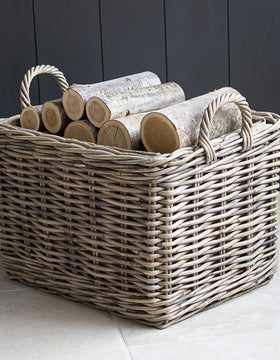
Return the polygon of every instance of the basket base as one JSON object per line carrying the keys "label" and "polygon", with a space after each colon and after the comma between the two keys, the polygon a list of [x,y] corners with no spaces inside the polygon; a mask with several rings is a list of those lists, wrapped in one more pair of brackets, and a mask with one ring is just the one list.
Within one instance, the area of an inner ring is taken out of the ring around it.
{"label": "basket base", "polygon": [[207,300],[208,306],[206,303],[202,303],[192,310],[187,312],[183,307],[181,313],[176,316],[169,316],[169,319],[161,320],[159,315],[158,321],[155,319],[149,319],[149,314],[146,315],[146,320],[142,312],[132,311],[130,309],[120,305],[118,301],[105,302],[103,298],[101,302],[94,298],[94,293],[90,299],[89,294],[79,295],[72,293],[68,287],[66,281],[64,288],[56,289],[55,290],[51,288],[49,282],[42,280],[36,280],[32,277],[24,277],[17,271],[7,268],[4,261],[3,263],[3,267],[10,279],[18,281],[26,285],[47,293],[60,296],[68,300],[79,302],[91,307],[108,312],[119,317],[132,320],[143,325],[150,326],[160,329],[165,329],[172,325],[182,321],[200,312],[208,310],[217,306],[229,300],[233,299],[265,285],[269,283],[277,269],[276,265],[263,275],[256,281],[249,283],[242,284],[231,291],[225,293],[221,293],[214,297]]}

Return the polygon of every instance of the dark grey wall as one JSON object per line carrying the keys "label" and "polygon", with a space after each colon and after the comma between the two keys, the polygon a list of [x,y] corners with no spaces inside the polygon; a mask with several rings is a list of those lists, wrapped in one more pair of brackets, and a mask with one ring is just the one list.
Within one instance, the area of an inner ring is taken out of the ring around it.
{"label": "dark grey wall", "polygon": [[[20,111],[19,96],[20,83],[26,71],[35,64],[49,64],[57,66],[65,75],[69,83],[90,83],[146,70],[157,72],[163,81],[175,81],[182,85],[188,97],[195,96],[219,87],[230,85],[238,89],[248,100],[252,108],[259,110],[267,110],[280,113],[280,104],[278,100],[278,85],[280,81],[280,49],[278,20],[280,9],[280,2],[272,0],[80,0],[10,0],[0,2],[0,44],[1,48],[0,67],[1,76],[0,91],[0,117],[16,114]],[[40,76],[32,85],[31,97],[33,105],[61,95],[56,84],[50,76]]]}

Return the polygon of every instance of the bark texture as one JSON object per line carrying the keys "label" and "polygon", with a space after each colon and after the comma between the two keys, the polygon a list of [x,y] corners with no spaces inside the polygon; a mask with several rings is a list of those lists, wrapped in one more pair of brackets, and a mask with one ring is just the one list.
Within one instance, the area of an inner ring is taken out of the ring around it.
{"label": "bark texture", "polygon": [[98,134],[97,143],[101,145],[105,145],[115,147],[132,150],[143,150],[144,148],[141,139],[140,132],[141,122],[143,118],[147,113],[142,113],[131,115],[114,120],[107,121],[100,129]]}
{"label": "bark texture", "polygon": [[151,72],[147,71],[141,73],[130,75],[115,79],[93,84],[88,84],[84,85],[74,84],[69,87],[63,94],[63,105],[67,115],[70,119],[74,120],[78,120],[85,116],[85,105],[89,99],[93,96],[107,95],[112,93],[124,91],[145,87],[157,85],[161,83],[159,77],[155,74]]}
{"label": "bark texture", "polygon": [[125,116],[159,109],[170,106],[177,103],[183,102],[185,99],[185,95],[183,90],[177,83],[169,82],[171,83],[161,84],[149,87],[135,89],[106,95],[91,97],[86,105],[86,110],[87,116],[91,123],[97,127],[101,127],[106,121],[119,118]]}
{"label": "bark texture", "polygon": [[[146,150],[164,153],[173,151],[181,147],[197,145],[201,122],[205,111],[211,102],[220,95],[230,92],[237,92],[236,90],[227,87],[212,92],[183,102],[148,114],[143,118],[141,129],[141,137]],[[241,127],[242,121],[240,110],[234,103],[227,104],[218,109],[214,117],[209,134],[210,139],[218,137],[224,134],[235,130]]]}

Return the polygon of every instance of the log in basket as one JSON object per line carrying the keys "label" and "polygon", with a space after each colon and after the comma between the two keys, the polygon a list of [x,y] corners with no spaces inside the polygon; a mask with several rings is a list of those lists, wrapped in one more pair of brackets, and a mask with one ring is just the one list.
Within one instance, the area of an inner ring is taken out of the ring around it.
{"label": "log in basket", "polygon": [[[201,126],[198,146],[179,149],[172,153],[164,154],[130,151],[96,145],[20,128],[18,115],[0,122],[0,199],[1,257],[4,268],[11,278],[46,291],[61,295],[158,328],[164,328],[201,311],[267,283],[272,277],[277,268],[276,235],[279,155],[280,143],[280,118],[277,114],[251,111],[245,100],[236,94],[228,94],[216,98],[205,113]],[[214,114],[221,104],[234,101],[239,107],[243,117],[242,129],[212,140],[208,138],[209,127]],[[28,104],[30,83],[33,77],[28,73],[23,83],[25,87],[21,97],[23,106]],[[33,68],[32,75],[50,71],[49,66]],[[62,89],[67,88],[67,82],[61,72],[57,78]]]}

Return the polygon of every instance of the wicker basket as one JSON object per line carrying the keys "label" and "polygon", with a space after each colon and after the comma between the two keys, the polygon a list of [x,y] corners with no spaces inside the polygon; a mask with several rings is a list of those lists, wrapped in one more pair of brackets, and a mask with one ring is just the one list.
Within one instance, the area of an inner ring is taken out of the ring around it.
{"label": "wicker basket", "polygon": [[[169,154],[160,154],[128,151],[91,144],[19,128],[19,116],[3,120],[0,126],[0,219],[2,263],[10,277],[35,287],[79,301],[116,314],[160,328],[164,328],[205,309],[265,284],[272,278],[277,266],[276,235],[279,153],[280,145],[280,117],[276,114],[251,112],[245,100],[235,93],[219,97],[210,105],[203,118],[198,147],[184,148]],[[243,129],[210,141],[207,135],[212,118],[217,108],[228,102],[234,102],[240,107],[243,117]],[[32,76],[23,82],[26,93],[22,98],[29,99],[28,90]]]}

